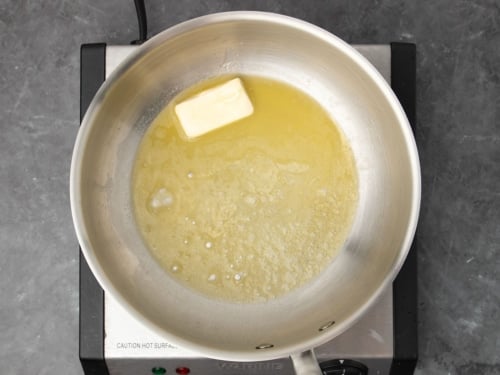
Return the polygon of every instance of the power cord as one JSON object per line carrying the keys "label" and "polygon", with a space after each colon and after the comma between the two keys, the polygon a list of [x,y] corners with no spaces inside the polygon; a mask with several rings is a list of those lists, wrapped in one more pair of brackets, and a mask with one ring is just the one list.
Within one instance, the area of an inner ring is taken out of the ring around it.
{"label": "power cord", "polygon": [[144,0],[134,0],[137,16],[138,20],[139,32],[139,39],[132,41],[131,44],[136,45],[138,45],[144,43],[147,39],[147,19],[145,5]]}

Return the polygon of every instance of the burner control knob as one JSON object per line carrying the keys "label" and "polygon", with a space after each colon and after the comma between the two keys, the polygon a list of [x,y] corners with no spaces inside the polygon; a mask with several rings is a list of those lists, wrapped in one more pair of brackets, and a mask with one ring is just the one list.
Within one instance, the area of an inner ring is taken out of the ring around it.
{"label": "burner control knob", "polygon": [[347,360],[337,359],[320,363],[320,367],[324,375],[368,375],[368,368],[361,363],[351,360]]}

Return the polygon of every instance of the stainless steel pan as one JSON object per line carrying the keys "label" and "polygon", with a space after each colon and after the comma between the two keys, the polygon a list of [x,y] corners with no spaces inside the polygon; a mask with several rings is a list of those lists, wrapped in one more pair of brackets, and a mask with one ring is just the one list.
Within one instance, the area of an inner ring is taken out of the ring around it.
{"label": "stainless steel pan", "polygon": [[[255,12],[231,12],[205,16],[175,26],[154,37],[143,45],[116,70],[100,89],[85,115],[74,149],[71,170],[71,205],[76,232],[86,259],[102,287],[140,321],[172,343],[209,357],[240,361],[257,361],[292,355],[299,368],[308,361],[314,364],[311,349],[330,340],[347,329],[363,315],[395,277],[409,249],[417,223],[420,201],[420,171],[416,146],[405,114],[390,88],[376,70],[350,46],[326,31],[299,20],[275,14]],[[228,73],[264,75],[291,83],[311,95],[327,109],[346,135],[354,152],[359,181],[359,205],[351,233],[340,254],[321,275],[306,286],[283,297],[266,303],[248,304],[233,304],[206,298],[179,285],[155,262],[142,240],[135,223],[131,205],[131,170],[136,150],[143,134],[152,120],[172,97],[185,88],[205,78]]]}

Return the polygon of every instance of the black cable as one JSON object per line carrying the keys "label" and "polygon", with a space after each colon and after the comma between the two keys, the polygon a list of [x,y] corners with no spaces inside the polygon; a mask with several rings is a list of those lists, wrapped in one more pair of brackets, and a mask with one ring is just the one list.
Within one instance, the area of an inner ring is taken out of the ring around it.
{"label": "black cable", "polygon": [[139,39],[137,40],[132,41],[131,44],[141,44],[147,40],[147,20],[144,0],[134,0],[138,20],[139,32]]}

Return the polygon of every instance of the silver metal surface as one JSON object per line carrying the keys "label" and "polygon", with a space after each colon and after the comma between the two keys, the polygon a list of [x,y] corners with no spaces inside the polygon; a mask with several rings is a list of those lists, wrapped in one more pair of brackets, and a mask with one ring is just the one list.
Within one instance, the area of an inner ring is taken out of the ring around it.
{"label": "silver metal surface", "polygon": [[105,69],[105,74],[106,80],[112,72],[117,68],[119,64],[123,62],[132,52],[136,51],[138,47],[135,45],[112,45],[106,46]]}
{"label": "silver metal surface", "polygon": [[[111,375],[118,374],[132,374],[144,372],[155,366],[162,366],[166,368],[168,373],[173,373],[176,367],[183,366],[204,368],[204,374],[219,373],[221,368],[228,369],[236,367],[243,369],[248,369],[233,362],[223,361],[207,358],[172,345],[133,317],[109,296],[105,294],[105,356],[107,365]],[[392,290],[390,287],[364,317],[347,331],[325,344],[315,349],[316,356],[319,362],[335,359],[351,359],[359,361],[368,366],[371,374],[388,374],[393,355]],[[259,368],[264,375],[264,369],[269,369],[270,374],[278,370],[284,374],[293,374],[293,368],[290,359],[288,357],[260,363]],[[214,372],[207,371],[212,368]]]}
{"label": "silver metal surface", "polygon": [[[249,362],[245,363],[224,361],[202,357],[195,353],[174,346],[133,317],[125,310],[111,297],[105,294],[105,346],[104,354],[110,375],[131,375],[139,373],[145,373],[155,366],[160,366],[165,368],[169,374],[175,373],[177,367],[189,367],[194,371],[203,370],[203,374],[212,375],[227,373],[252,374],[257,368],[261,375],[280,373],[290,375],[294,373],[292,363],[288,357],[262,362]],[[364,317],[348,330],[327,343],[315,349],[316,357],[320,363],[333,359],[350,359],[358,361],[366,365],[370,369],[370,374],[381,375],[389,374],[393,353],[392,289],[390,287]]]}
{"label": "silver metal surface", "polygon": [[299,353],[295,353],[290,356],[293,364],[294,370],[297,375],[322,375],[322,371],[319,366],[318,361],[315,354],[313,350],[307,350]]}
{"label": "silver metal surface", "polygon": [[[172,345],[132,316],[109,295],[105,293],[105,356],[110,375],[147,373],[151,368],[161,366],[167,370],[167,374],[173,374],[177,367],[186,366],[191,368],[194,372],[200,369],[205,375],[231,373],[245,374],[258,372],[262,375],[281,373],[286,374],[293,374],[293,367],[288,357],[271,361],[242,363],[221,361],[204,357]],[[335,359],[351,359],[359,361],[368,366],[371,374],[388,375],[393,355],[393,319],[392,288],[388,288],[374,306],[351,328],[327,343],[315,349],[316,356],[319,362]],[[354,45],[353,47],[366,57],[379,71],[388,82],[390,82],[391,60],[390,45]],[[126,56],[134,51],[135,46],[106,46],[106,78],[121,63]]]}
{"label": "silver metal surface", "polygon": [[[169,342],[209,357],[227,360],[252,361],[278,358],[326,343],[346,330],[363,316],[392,282],[403,262],[412,241],[417,222],[420,202],[420,168],[414,139],[404,112],[390,88],[373,66],[350,46],[320,28],[289,17],[257,12],[235,12],[210,15],[183,23],[161,33],[142,45],[110,75],[93,100],[82,122],[73,154],[70,184],[71,207],[77,235],[87,262],[104,290],[111,295],[132,315]],[[226,303],[203,297],[176,282],[155,262],[140,237],[133,218],[130,199],[130,177],[135,151],[148,125],[170,99],[187,86],[206,78],[227,73],[264,75],[288,82],[312,96],[329,111],[350,142],[355,157],[359,181],[359,205],[349,238],[338,256],[316,280],[283,297],[266,303],[246,305]],[[272,343],[275,347],[265,350],[255,350],[256,344]],[[332,320],[337,323],[321,333],[317,328]]]}

